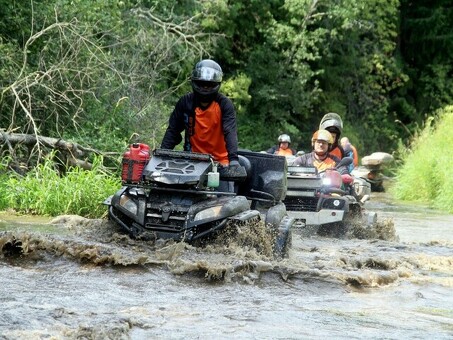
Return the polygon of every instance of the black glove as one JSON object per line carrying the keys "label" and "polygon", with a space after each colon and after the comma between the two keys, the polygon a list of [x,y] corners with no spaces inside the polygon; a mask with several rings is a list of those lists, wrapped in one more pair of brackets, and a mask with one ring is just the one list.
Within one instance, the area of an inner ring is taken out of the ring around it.
{"label": "black glove", "polygon": [[220,175],[220,179],[224,180],[233,181],[238,181],[245,180],[247,176],[246,169],[242,166],[240,165],[238,161],[231,161],[229,165],[230,166],[224,166],[220,167],[219,171]]}

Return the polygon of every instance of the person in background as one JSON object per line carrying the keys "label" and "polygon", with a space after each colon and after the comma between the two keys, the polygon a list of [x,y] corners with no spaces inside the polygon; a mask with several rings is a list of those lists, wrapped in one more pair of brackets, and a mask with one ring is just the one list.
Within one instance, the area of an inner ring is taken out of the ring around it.
{"label": "person in background", "polygon": [[[323,171],[329,169],[335,168],[340,161],[340,159],[334,155],[330,154],[330,150],[333,144],[334,140],[331,134],[326,130],[321,129],[314,133],[311,140],[313,151],[309,153],[304,154],[296,158],[292,164],[292,165],[297,166],[312,167],[316,167],[318,171]],[[349,172],[347,166],[340,166],[337,170],[342,174],[348,174]]]}
{"label": "person in background", "polygon": [[320,122],[319,129],[322,130],[326,130],[330,132],[333,138],[332,148],[330,152],[331,155],[334,155],[340,159],[345,157],[344,151],[339,141],[343,128],[343,123],[341,117],[336,113],[331,112],[324,115]]}
{"label": "person in background", "polygon": [[283,134],[278,137],[278,144],[267,150],[267,153],[277,155],[287,156],[291,156],[296,154],[296,152],[294,149],[290,148],[291,141],[290,136],[286,134]]}
{"label": "person in background", "polygon": [[344,150],[345,154],[345,156],[350,157],[353,159],[353,163],[349,166],[350,172],[356,167],[358,166],[358,153],[356,149],[350,142],[348,138],[349,137],[342,137],[340,141],[340,143]]}
{"label": "person in background", "polygon": [[[223,75],[222,69],[218,63],[210,59],[204,59],[197,63],[192,71],[191,80],[192,92],[181,97],[176,104],[174,109],[170,116],[167,128],[161,144],[161,149],[172,149],[182,141],[182,132],[185,132],[183,150],[212,155],[215,161],[219,162],[221,175],[223,169],[228,168],[229,173],[245,173],[245,169],[239,164],[237,126],[235,109],[231,100],[219,92]],[[222,187],[221,191],[233,191],[232,185],[229,181],[228,188]]]}

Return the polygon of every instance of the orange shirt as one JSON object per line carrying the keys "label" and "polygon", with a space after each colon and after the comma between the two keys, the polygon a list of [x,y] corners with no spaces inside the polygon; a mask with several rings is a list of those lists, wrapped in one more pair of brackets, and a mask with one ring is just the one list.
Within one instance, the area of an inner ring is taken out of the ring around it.
{"label": "orange shirt", "polygon": [[287,156],[292,156],[293,154],[292,150],[290,148],[284,149],[279,148],[277,152],[276,151],[276,155]]}
{"label": "orange shirt", "polygon": [[211,154],[214,158],[217,161],[223,165],[228,165],[229,163],[228,154],[224,138],[222,122],[222,116],[220,106],[216,101],[213,101],[210,106],[203,110],[199,106],[195,110],[195,127],[194,125],[195,133],[190,138],[190,142],[192,147],[192,151],[195,152]]}
{"label": "orange shirt", "polygon": [[315,157],[313,160],[313,164],[318,170],[319,171],[323,171],[327,169],[330,169],[335,168],[336,164],[335,160],[329,157],[328,157],[322,161],[318,160]]}

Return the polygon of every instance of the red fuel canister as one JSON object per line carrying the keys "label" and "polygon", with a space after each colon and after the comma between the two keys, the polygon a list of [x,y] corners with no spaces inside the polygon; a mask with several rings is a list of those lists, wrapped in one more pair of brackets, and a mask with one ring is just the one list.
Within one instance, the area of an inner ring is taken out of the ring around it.
{"label": "red fuel canister", "polygon": [[129,146],[129,150],[123,154],[122,165],[122,179],[123,183],[137,183],[141,181],[143,170],[145,166],[148,162],[150,158],[150,149],[148,145],[139,143],[135,143]]}

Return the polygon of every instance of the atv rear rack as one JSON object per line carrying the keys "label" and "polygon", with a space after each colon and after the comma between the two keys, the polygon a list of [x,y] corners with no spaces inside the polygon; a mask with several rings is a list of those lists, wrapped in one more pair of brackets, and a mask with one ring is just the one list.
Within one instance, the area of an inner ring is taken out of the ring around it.
{"label": "atv rear rack", "polygon": [[184,159],[195,160],[210,162],[212,162],[213,159],[211,155],[199,153],[182,151],[178,151],[167,149],[156,149],[153,151],[153,155],[158,156],[163,156],[167,157]]}

